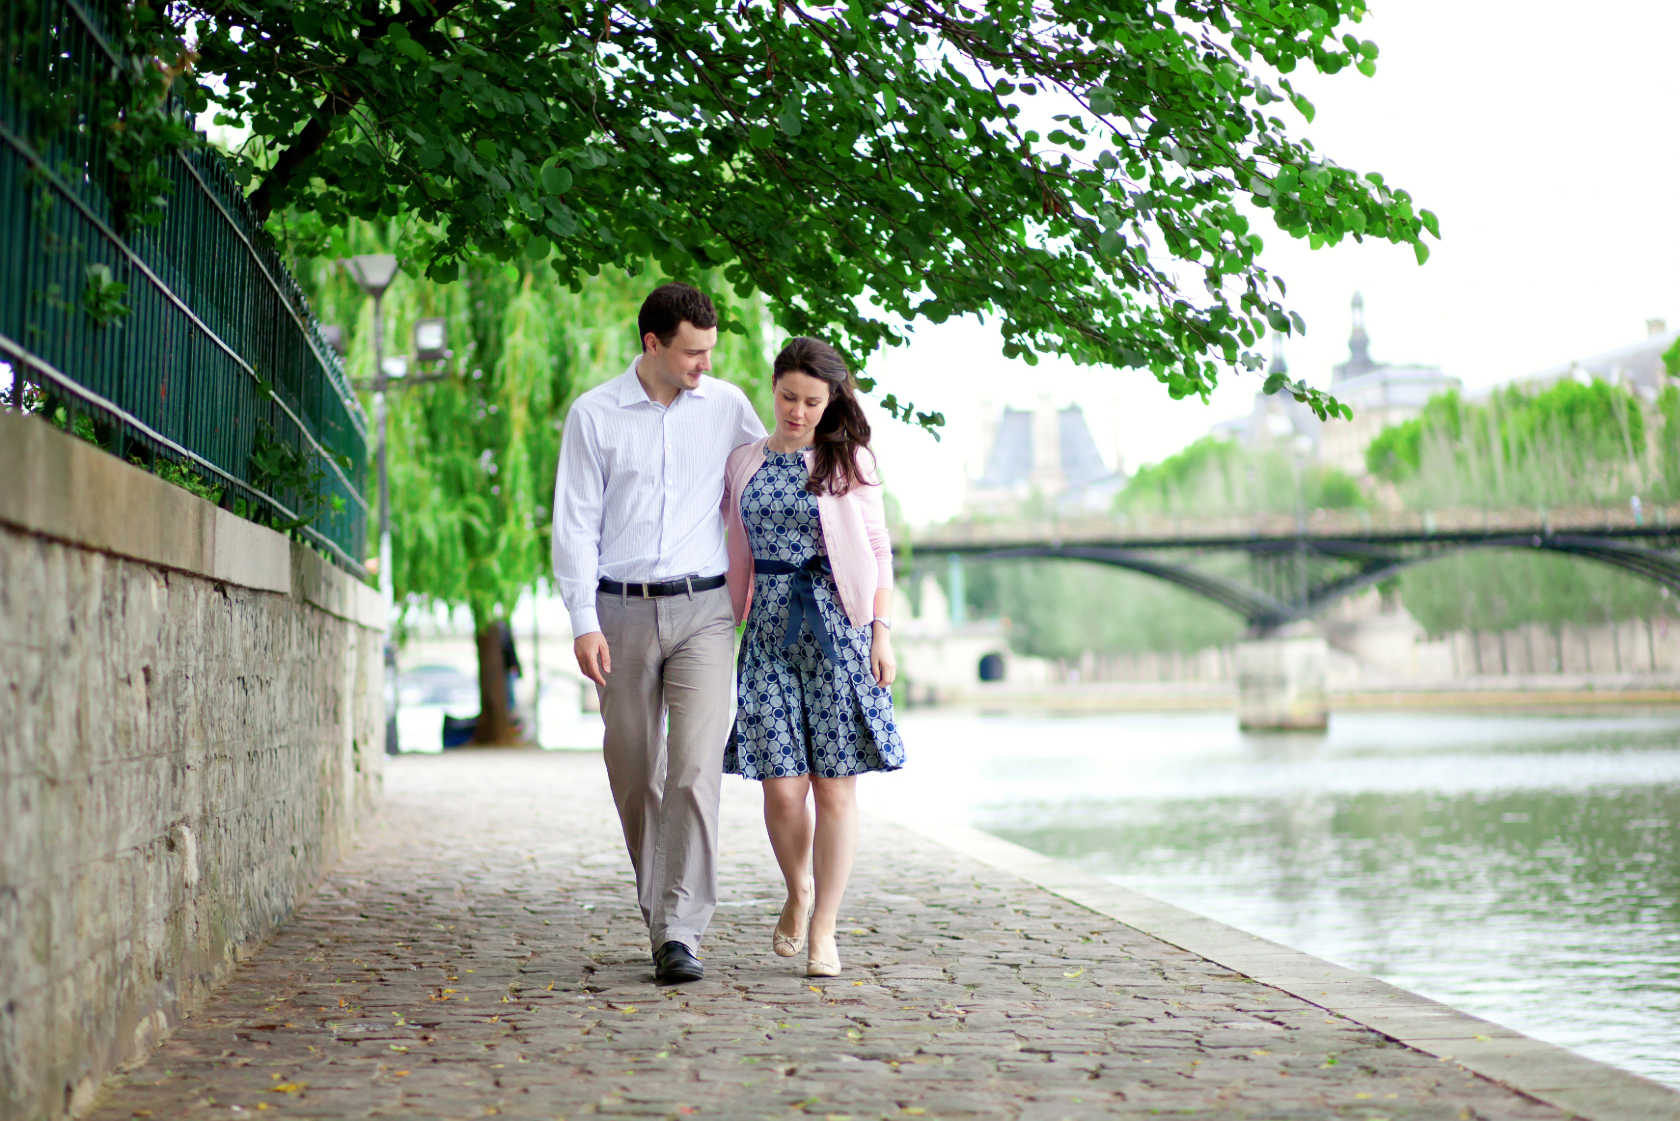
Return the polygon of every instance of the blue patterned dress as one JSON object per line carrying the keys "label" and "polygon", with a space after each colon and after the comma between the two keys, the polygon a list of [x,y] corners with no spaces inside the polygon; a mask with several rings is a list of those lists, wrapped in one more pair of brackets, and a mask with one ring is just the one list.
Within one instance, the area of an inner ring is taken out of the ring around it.
{"label": "blue patterned dress", "polygon": [[[753,779],[800,776],[837,777],[902,768],[906,756],[892,712],[890,689],[877,686],[870,668],[871,630],[849,625],[830,574],[815,577],[815,599],[841,665],[832,665],[806,621],[795,646],[784,647],[793,575],[757,573],[738,661],[738,710],[724,759],[724,771]],[[744,488],[740,507],[754,557],[802,565],[815,555],[826,556],[816,497],[805,490],[809,471],[802,452],[778,453],[765,448],[765,463]]]}

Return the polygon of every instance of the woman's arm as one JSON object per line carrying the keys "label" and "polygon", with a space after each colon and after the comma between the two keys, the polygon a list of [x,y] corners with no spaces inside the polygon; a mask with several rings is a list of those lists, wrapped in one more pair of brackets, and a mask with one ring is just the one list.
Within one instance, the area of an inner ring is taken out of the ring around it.
{"label": "woman's arm", "polygon": [[877,582],[873,608],[871,655],[871,670],[879,686],[886,687],[891,685],[896,676],[896,658],[892,647],[890,627],[893,598],[893,562],[891,544],[884,513],[883,491],[873,470],[867,469],[860,461],[859,466],[865,485],[854,488],[870,546],[878,567]]}
{"label": "woman's arm", "polygon": [[[893,560],[891,542],[885,519],[883,496],[883,489],[873,470],[866,468],[860,459],[859,470],[865,484],[852,489],[858,504],[871,549],[877,563],[877,589],[890,592],[893,586]],[[890,597],[886,607],[890,612]],[[877,610],[879,616],[883,611]]]}
{"label": "woman's arm", "polygon": [[896,658],[891,644],[890,619],[893,597],[892,588],[878,588],[874,598],[874,621],[871,626],[872,638],[870,661],[872,672],[878,685],[885,687],[891,685],[896,676]]}

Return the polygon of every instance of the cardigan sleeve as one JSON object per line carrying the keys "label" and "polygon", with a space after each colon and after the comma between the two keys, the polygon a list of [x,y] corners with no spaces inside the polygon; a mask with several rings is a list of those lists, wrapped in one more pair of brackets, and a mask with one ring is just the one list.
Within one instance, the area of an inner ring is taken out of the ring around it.
{"label": "cardigan sleeve", "polygon": [[857,465],[864,484],[852,491],[859,506],[868,540],[878,566],[877,589],[889,589],[893,588],[893,561],[891,544],[885,518],[883,495],[884,491],[872,464],[865,465],[860,457]]}

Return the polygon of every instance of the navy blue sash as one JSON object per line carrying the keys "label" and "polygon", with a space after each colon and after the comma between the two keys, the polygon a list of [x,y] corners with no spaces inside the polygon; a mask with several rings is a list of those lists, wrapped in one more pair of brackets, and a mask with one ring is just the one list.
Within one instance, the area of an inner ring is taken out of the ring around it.
{"label": "navy blue sash", "polygon": [[818,573],[832,573],[827,556],[815,555],[801,566],[785,561],[754,558],[754,572],[769,575],[793,575],[783,646],[789,648],[797,645],[802,623],[808,624],[825,657],[837,668],[840,662],[830,633],[817,605],[814,578]]}

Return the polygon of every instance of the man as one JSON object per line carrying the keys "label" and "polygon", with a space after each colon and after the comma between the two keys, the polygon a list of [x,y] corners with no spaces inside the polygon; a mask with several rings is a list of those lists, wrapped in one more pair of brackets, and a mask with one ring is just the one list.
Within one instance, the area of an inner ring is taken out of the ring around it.
{"label": "man", "polygon": [[742,391],[707,375],[718,336],[716,311],[707,296],[686,284],[666,284],[649,295],[637,317],[643,351],[623,375],[580,396],[565,422],[556,489],[552,559],[560,592],[570,612],[579,667],[597,686],[605,728],[604,756],[653,948],[656,981],[665,984],[701,979],[700,942],[717,903],[716,842],[722,759],[729,728],[734,631],[721,507],[726,456],[766,432]]}

